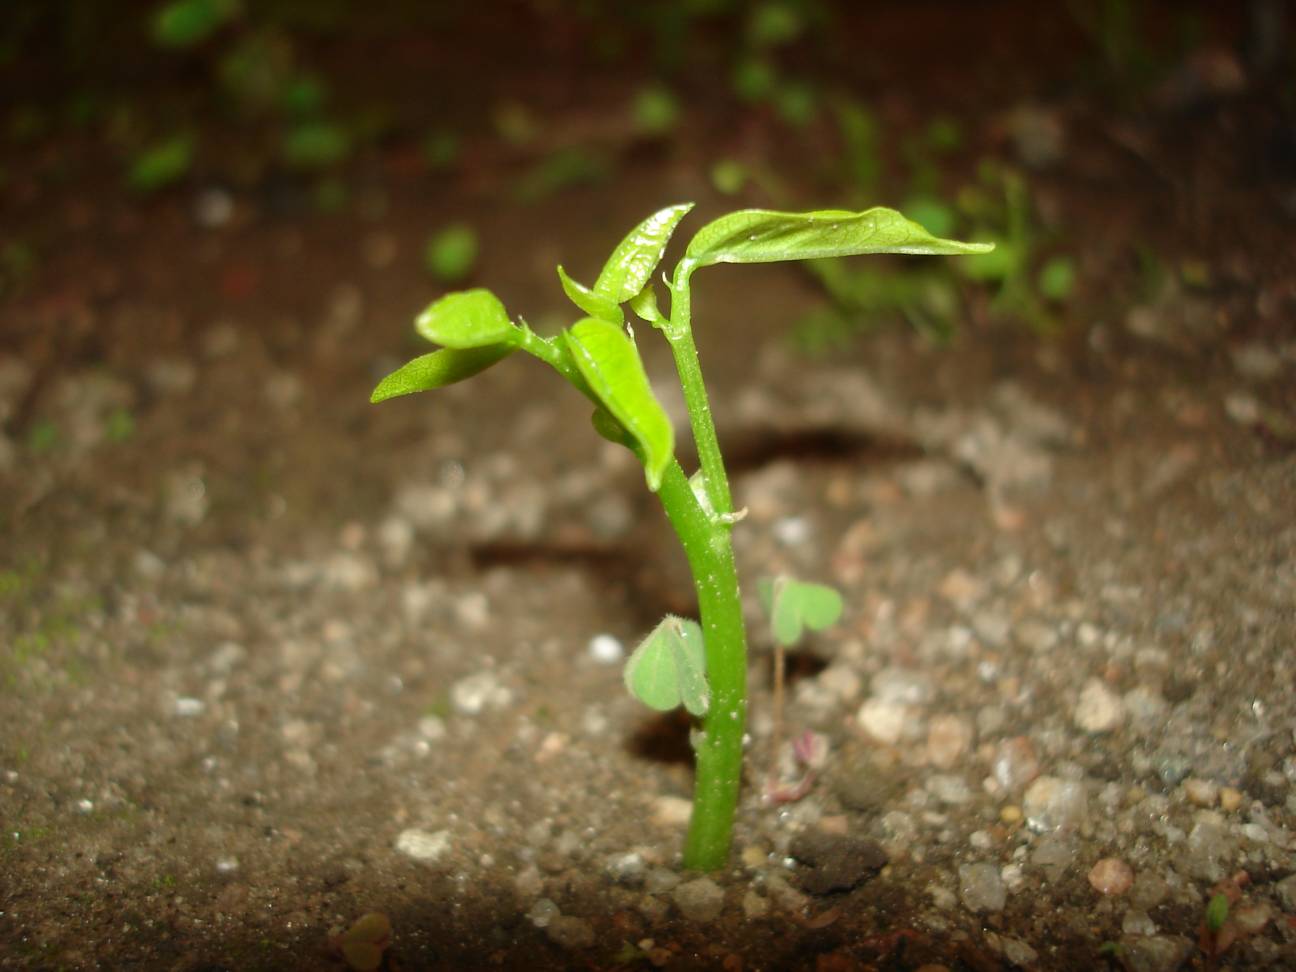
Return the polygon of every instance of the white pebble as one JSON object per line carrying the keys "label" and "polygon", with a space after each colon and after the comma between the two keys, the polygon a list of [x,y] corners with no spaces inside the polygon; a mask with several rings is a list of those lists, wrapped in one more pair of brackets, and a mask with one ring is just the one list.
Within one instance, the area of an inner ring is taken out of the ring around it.
{"label": "white pebble", "polygon": [[602,633],[593,637],[588,644],[588,651],[590,656],[595,662],[605,665],[614,665],[620,662],[624,656],[624,646],[620,640],[610,634]]}
{"label": "white pebble", "polygon": [[395,843],[395,849],[406,856],[425,863],[435,863],[450,849],[450,832],[446,830],[431,832],[416,828],[409,828],[399,834]]}
{"label": "white pebble", "polygon": [[1038,833],[1045,833],[1057,830],[1078,828],[1086,821],[1088,814],[1087,794],[1082,783],[1049,776],[1041,776],[1032,783],[1024,795],[1023,810],[1029,827]]}
{"label": "white pebble", "polygon": [[900,740],[911,720],[910,707],[902,703],[892,702],[874,698],[865,702],[858,711],[857,719],[862,729],[877,741],[888,744],[895,744]]}
{"label": "white pebble", "polygon": [[947,714],[934,717],[929,724],[927,742],[927,753],[929,761],[934,765],[943,769],[950,769],[960,761],[970,748],[973,733],[970,724],[957,716]]}
{"label": "white pebble", "polygon": [[487,709],[503,709],[512,702],[512,692],[501,684],[497,675],[489,670],[459,680],[451,687],[451,702],[456,711],[465,715],[476,715]]}
{"label": "white pebble", "polygon": [[192,697],[180,697],[175,700],[174,711],[177,716],[184,717],[193,717],[202,713],[205,708],[205,704],[202,700]]}
{"label": "white pebble", "polygon": [[1094,733],[1111,732],[1123,722],[1125,713],[1122,699],[1103,682],[1095,678],[1088,681],[1082,690],[1079,701],[1074,713],[1074,721],[1084,731]]}
{"label": "white pebble", "polygon": [[965,907],[974,912],[1001,912],[1005,906],[1007,891],[998,868],[993,864],[986,861],[971,864],[961,865],[958,870],[960,897]]}

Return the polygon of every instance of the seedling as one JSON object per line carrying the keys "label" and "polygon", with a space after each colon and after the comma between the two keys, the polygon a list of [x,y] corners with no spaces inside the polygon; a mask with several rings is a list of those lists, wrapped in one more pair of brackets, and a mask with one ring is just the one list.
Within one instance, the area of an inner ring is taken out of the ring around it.
{"label": "seedling", "polygon": [[[520,319],[515,323],[495,295],[482,288],[452,293],[431,304],[416,320],[416,331],[441,348],[416,358],[383,379],[371,394],[373,403],[466,380],[520,349],[550,366],[593,404],[593,425],[600,435],[631,450],[642,464],[648,489],[657,495],[687,557],[698,599],[701,624],[669,616],[632,655],[625,678],[630,691],[656,709],[683,704],[695,720],[693,739],[697,770],[692,816],[683,851],[686,868],[714,871],[727,863],[742,771],[742,744],[746,721],[746,641],[730,532],[742,515],[734,509],[692,331],[691,280],[697,270],[720,263],[757,263],[879,253],[952,255],[984,252],[988,246],[939,239],[891,209],[787,213],[747,209],[718,218],[695,233],[667,284],[671,305],[660,311],[652,279],[677,226],[693,207],[688,203],[664,208],[638,225],[617,245],[592,286],[583,285],[558,267],[561,288],[584,316],[558,335],[543,338]],[[662,333],[674,356],[700,466],[690,478],[676,457],[673,426],[648,381],[624,307]],[[790,634],[794,622],[815,624],[825,616],[816,598],[784,598],[780,630]]]}
{"label": "seedling", "polygon": [[[783,744],[783,717],[785,701],[786,651],[800,643],[805,630],[822,631],[837,622],[844,608],[840,593],[827,585],[803,582],[783,576],[758,582],[758,593],[770,623],[770,632],[774,641],[774,662],[772,754],[769,795],[783,802],[797,798],[805,792],[798,786],[788,793],[779,786],[779,760]],[[809,767],[811,762],[808,754],[798,753],[798,761]],[[801,740],[801,749],[807,749],[812,743]],[[810,777],[808,772],[803,783],[808,784]]]}

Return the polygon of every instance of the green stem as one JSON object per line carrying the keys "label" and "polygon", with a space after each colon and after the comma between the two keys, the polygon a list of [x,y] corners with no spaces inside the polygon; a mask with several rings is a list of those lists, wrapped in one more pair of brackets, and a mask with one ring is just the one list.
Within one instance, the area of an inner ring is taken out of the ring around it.
{"label": "green stem", "polygon": [[671,317],[663,329],[671,345],[688,412],[706,493],[715,514],[732,513],[732,500],[691,328],[691,300],[690,277],[696,266],[684,259],[677,267],[672,285]]}
{"label": "green stem", "polygon": [[671,525],[679,537],[689,563],[698,598],[711,702],[696,739],[696,772],[693,810],[684,850],[684,865],[691,869],[711,871],[724,867],[728,860],[741,777],[743,736],[746,724],[746,654],[745,635],[737,577],[728,525],[716,520],[701,507],[679,463],[674,461],[665,473],[658,494]]}
{"label": "green stem", "polygon": [[728,861],[741,778],[743,741],[746,725],[746,642],[737,575],[730,536],[732,502],[691,328],[690,277],[694,265],[683,260],[676,270],[672,291],[671,317],[663,329],[670,342],[690,418],[710,511],[702,507],[679,463],[674,461],[664,477],[659,493],[666,514],[681,541],[693,575],[704,638],[710,705],[696,737],[696,773],[693,811],[683,853],[686,868],[711,871],[724,867]]}

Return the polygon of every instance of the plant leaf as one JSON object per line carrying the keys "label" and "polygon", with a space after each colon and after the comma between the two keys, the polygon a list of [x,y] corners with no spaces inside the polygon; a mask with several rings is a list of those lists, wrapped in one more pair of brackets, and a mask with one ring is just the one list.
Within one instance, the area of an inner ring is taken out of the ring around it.
{"label": "plant leaf", "polygon": [[642,222],[620,242],[606,262],[594,286],[594,291],[607,297],[617,304],[623,303],[641,292],[653,274],[678,223],[693,207],[694,203],[683,203],[662,209]]}
{"label": "plant leaf", "polygon": [[937,238],[895,210],[877,207],[857,213],[839,210],[827,210],[803,213],[789,213],[761,210],[743,210],[719,218],[700,229],[688,246],[685,257],[702,266],[724,263],[756,263],[884,253],[947,255],[983,253],[992,248],[986,244],[967,243]]}
{"label": "plant leaf", "polygon": [[655,492],[660,485],[662,475],[673,457],[673,428],[664,410],[653,394],[636,347],[620,327],[605,320],[591,317],[579,321],[564,333],[564,338],[580,372],[604,407],[635,439],[650,490]]}
{"label": "plant leaf", "polygon": [[606,440],[625,447],[633,451],[636,444],[635,440],[615,418],[603,407],[599,405],[591,415],[591,421],[596,433]]}
{"label": "plant leaf", "polygon": [[636,295],[629,299],[628,303],[632,311],[644,321],[654,325],[664,319],[657,306],[655,292],[650,282]]}
{"label": "plant leaf", "polygon": [[446,348],[417,357],[382,379],[371,394],[370,403],[377,403],[396,397],[449,385],[470,377],[488,368],[515,350],[512,345],[499,344],[464,350]]}
{"label": "plant leaf", "polygon": [[390,944],[392,933],[390,921],[385,914],[374,912],[361,916],[341,937],[339,946],[347,965],[355,972],[372,972],[381,966],[384,951]]}
{"label": "plant leaf", "polygon": [[709,691],[705,677],[705,656],[701,627],[693,620],[667,615],[645,638],[631,655],[624,668],[624,677],[627,688],[641,702],[658,711],[668,711],[682,704],[692,715],[704,715],[709,706]]}
{"label": "plant leaf", "polygon": [[557,271],[564,292],[576,306],[590,316],[606,320],[618,325],[624,323],[624,315],[616,301],[605,295],[593,291],[569,277],[560,264]]}
{"label": "plant leaf", "polygon": [[805,628],[815,631],[823,630],[836,622],[841,616],[843,605],[840,593],[827,585],[799,581],[786,577],[780,577],[758,582],[758,594],[771,622],[771,631],[778,644],[789,647],[799,642]]}
{"label": "plant leaf", "polygon": [[520,332],[510,321],[502,303],[488,290],[478,288],[450,293],[431,304],[416,318],[415,328],[422,337],[447,348],[470,349],[499,345],[513,346],[521,339]]}

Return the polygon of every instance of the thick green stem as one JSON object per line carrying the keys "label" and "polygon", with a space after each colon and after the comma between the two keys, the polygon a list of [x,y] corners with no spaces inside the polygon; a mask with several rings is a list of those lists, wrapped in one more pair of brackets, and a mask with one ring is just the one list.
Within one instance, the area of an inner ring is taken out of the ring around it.
{"label": "thick green stem", "polygon": [[746,723],[746,650],[744,625],[728,525],[708,514],[699,503],[681,467],[676,461],[667,469],[658,493],[670,523],[681,540],[695,583],[704,638],[710,704],[696,739],[696,772],[693,810],[684,850],[684,865],[692,870],[717,870],[727,864],[741,777],[743,739]]}
{"label": "thick green stem", "polygon": [[672,288],[671,318],[663,328],[671,346],[691,422],[702,473],[706,504],[701,503],[677,461],[667,470],[658,495],[685,551],[695,583],[704,638],[710,705],[695,739],[696,771],[693,811],[684,849],[684,865],[693,870],[717,870],[728,862],[741,778],[743,740],[746,724],[746,643],[737,575],[730,536],[732,501],[692,333],[689,278],[693,268],[686,260],[677,268]]}

